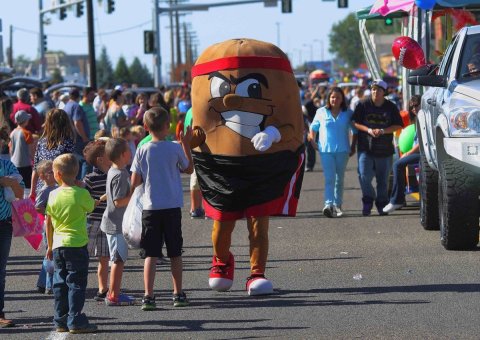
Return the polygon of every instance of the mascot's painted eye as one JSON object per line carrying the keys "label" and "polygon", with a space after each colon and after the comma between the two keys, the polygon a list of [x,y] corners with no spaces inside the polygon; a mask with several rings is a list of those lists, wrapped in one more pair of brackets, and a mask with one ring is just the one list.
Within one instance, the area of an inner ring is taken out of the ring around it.
{"label": "mascot's painted eye", "polygon": [[239,96],[246,97],[256,98],[258,99],[262,98],[262,91],[261,86],[258,80],[256,79],[247,79],[238,84],[235,91],[235,94]]}
{"label": "mascot's painted eye", "polygon": [[210,90],[212,98],[216,98],[223,97],[228,94],[230,93],[231,87],[230,83],[224,79],[223,79],[219,77],[212,77],[211,80],[210,86]]}

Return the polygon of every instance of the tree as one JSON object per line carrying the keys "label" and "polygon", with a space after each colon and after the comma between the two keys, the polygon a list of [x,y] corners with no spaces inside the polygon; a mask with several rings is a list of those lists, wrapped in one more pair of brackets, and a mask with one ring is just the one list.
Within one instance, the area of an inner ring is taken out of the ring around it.
{"label": "tree", "polygon": [[64,81],[63,77],[59,68],[55,68],[52,73],[51,76],[52,78],[50,82],[52,83],[50,84],[55,84],[64,82]]}
{"label": "tree", "polygon": [[100,87],[111,88],[114,82],[112,64],[109,58],[105,47],[102,47],[100,58],[97,62],[96,66],[97,76],[97,81]]}
{"label": "tree", "polygon": [[143,73],[144,71],[146,85],[144,86],[152,86],[154,85],[154,81],[153,76],[150,72],[148,68],[144,63],[143,65]]}
{"label": "tree", "polygon": [[358,22],[355,16],[355,14],[351,13],[342,21],[333,25],[329,35],[330,43],[329,51],[336,54],[341,59],[345,60],[349,67],[354,68],[361,64],[365,59],[362,50],[363,52],[360,33],[358,27]]}
{"label": "tree", "polygon": [[[348,64],[349,68],[355,68],[365,61],[358,24],[358,21],[354,13],[350,13],[344,20],[333,25],[329,35],[330,43],[329,51],[336,54],[338,58],[342,59]],[[391,26],[385,26],[383,18],[378,20],[368,20],[366,25],[369,33],[388,34],[394,33],[395,25]]]}
{"label": "tree", "polygon": [[129,69],[132,84],[134,83],[138,85],[138,86],[145,87],[153,86],[153,80],[151,75],[149,71],[145,65],[142,65],[138,57],[135,57],[130,66]]}
{"label": "tree", "polygon": [[125,58],[121,56],[118,61],[116,67],[115,66],[114,77],[115,83],[119,84],[126,83],[131,83],[131,78],[128,66],[127,65]]}

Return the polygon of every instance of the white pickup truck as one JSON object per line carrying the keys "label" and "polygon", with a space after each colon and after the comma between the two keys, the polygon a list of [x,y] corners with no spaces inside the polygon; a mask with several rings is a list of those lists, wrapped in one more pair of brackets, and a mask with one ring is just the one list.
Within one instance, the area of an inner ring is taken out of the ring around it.
{"label": "white pickup truck", "polygon": [[453,250],[471,249],[476,247],[479,241],[480,189],[480,66],[471,65],[472,60],[480,56],[480,26],[462,28],[456,35],[447,49],[439,65],[428,65],[411,72],[408,78],[408,84],[428,86],[422,97],[421,109],[418,115],[417,128],[421,154],[420,171],[421,223],[425,229],[440,229],[441,243],[446,249]]}

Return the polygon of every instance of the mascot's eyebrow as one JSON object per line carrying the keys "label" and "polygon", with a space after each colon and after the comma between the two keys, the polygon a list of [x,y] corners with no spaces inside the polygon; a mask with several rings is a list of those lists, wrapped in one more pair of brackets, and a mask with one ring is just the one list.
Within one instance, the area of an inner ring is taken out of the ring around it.
{"label": "mascot's eyebrow", "polygon": [[237,78],[231,75],[230,80],[219,72],[215,71],[217,72],[214,72],[210,73],[208,79],[210,79],[213,77],[218,77],[230,83],[236,84],[236,85],[247,79],[255,79],[258,81],[267,88],[268,88],[268,81],[266,77],[262,74],[258,73],[251,73],[239,78]]}

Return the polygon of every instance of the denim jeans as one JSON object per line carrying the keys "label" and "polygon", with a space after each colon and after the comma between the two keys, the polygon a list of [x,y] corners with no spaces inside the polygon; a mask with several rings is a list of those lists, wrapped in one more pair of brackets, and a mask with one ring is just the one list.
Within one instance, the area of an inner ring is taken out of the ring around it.
{"label": "denim jeans", "polygon": [[335,152],[333,153],[320,153],[321,160],[324,174],[325,184],[324,197],[325,205],[332,205],[341,206],[343,201],[344,176],[349,156],[348,152]]}
{"label": "denim jeans", "polygon": [[[384,157],[377,157],[370,155],[366,152],[358,152],[358,170],[359,180],[362,192],[362,198],[363,202],[373,203],[375,200],[378,209],[382,209],[389,202],[388,191],[388,180],[392,165],[392,156]],[[375,176],[377,185],[376,192],[372,184],[372,181]]]}
{"label": "denim jeans", "polygon": [[401,204],[405,203],[405,190],[406,186],[405,182],[406,172],[406,167],[411,164],[415,164],[419,162],[420,158],[420,153],[416,153],[400,158],[394,162],[393,167],[393,183],[392,192],[390,200],[390,203],[395,204]]}
{"label": "denim jeans", "polygon": [[[53,274],[47,273],[46,269],[43,262],[42,261],[42,266],[37,281],[37,287],[52,289],[53,285]],[[47,233],[43,232],[43,241],[45,245],[45,249],[47,247],[47,243],[46,234]]]}
{"label": "denim jeans", "polygon": [[4,306],[5,282],[6,276],[6,267],[12,240],[12,225],[10,220],[4,220],[0,222],[0,314],[3,312]]}
{"label": "denim jeans", "polygon": [[89,256],[87,246],[79,248],[61,247],[53,250],[53,258],[55,269],[53,283],[53,290],[55,301],[55,305],[54,322],[56,327],[67,327],[70,329],[76,329],[88,327],[88,321],[86,316],[81,312],[84,305],[88,274]]}

